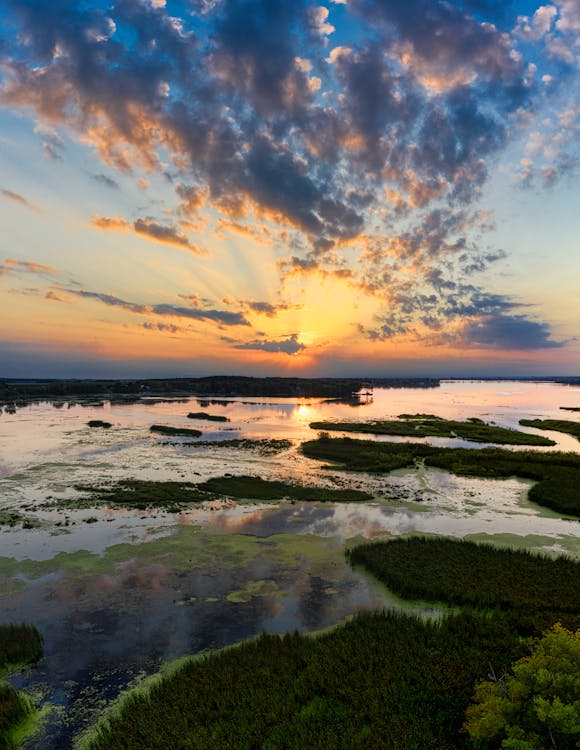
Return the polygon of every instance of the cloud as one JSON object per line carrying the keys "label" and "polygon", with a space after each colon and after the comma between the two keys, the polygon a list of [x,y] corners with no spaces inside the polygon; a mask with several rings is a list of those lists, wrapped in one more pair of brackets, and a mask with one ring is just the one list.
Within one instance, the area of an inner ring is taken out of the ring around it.
{"label": "cloud", "polygon": [[50,266],[28,260],[20,260],[11,258],[7,258],[3,263],[0,263],[0,276],[5,273],[13,272],[14,273],[21,272],[45,275],[53,275],[57,273],[56,269]]}
{"label": "cloud", "polygon": [[274,304],[264,301],[242,300],[237,301],[242,307],[250,310],[255,313],[264,315],[270,318],[275,318],[280,312],[284,311],[300,309],[302,305],[291,305],[283,303]]}
{"label": "cloud", "polygon": [[90,224],[99,229],[107,231],[131,231],[138,235],[159,243],[167,244],[182,248],[200,256],[207,256],[207,251],[190,242],[187,236],[175,227],[161,224],[150,218],[140,218],[131,223],[121,217],[110,217],[93,215]]}
{"label": "cloud", "polygon": [[[324,7],[314,0],[192,0],[185,11],[179,4],[130,0],[105,1],[97,7],[76,0],[54,3],[9,0],[2,40],[3,69],[0,104],[31,112],[41,123],[40,137],[56,156],[64,153],[60,132],[71,133],[96,152],[109,172],[133,175],[138,170],[167,176],[175,191],[172,219],[93,216],[93,227],[127,232],[202,255],[184,230],[198,228],[201,214],[216,219],[217,232],[234,232],[258,242],[277,243],[283,230],[288,254],[277,264],[283,280],[306,275],[341,278],[383,305],[385,318],[364,329],[382,336],[410,334],[417,326],[456,323],[457,308],[491,328],[498,310],[481,311],[477,302],[488,297],[470,278],[502,258],[481,239],[487,227],[477,209],[491,170],[514,139],[528,137],[520,178],[524,184],[549,187],[577,170],[577,33],[580,23],[576,0],[558,0],[519,17],[512,3],[495,0],[349,0]],[[325,46],[330,35],[339,45],[329,51]]]}
{"label": "cloud", "polygon": [[42,213],[42,210],[37,206],[28,201],[27,199],[18,193],[11,190],[5,189],[0,189],[0,193],[6,198],[11,201],[21,205],[37,213]]}
{"label": "cloud", "polygon": [[466,323],[455,338],[455,344],[472,348],[483,348],[515,351],[560,348],[566,345],[567,341],[557,341],[552,338],[550,326],[546,323],[533,320],[521,315],[508,315],[500,313],[499,314],[482,316]]}
{"label": "cloud", "polygon": [[102,174],[94,174],[90,176],[94,181],[105,187],[117,190],[121,188],[118,182],[112,178],[106,175]]}
{"label": "cloud", "polygon": [[305,349],[305,345],[298,340],[298,334],[293,334],[288,337],[278,340],[270,340],[262,339],[234,345],[234,348],[244,350],[258,350],[273,353],[284,353],[288,355],[293,355],[297,354]]}
{"label": "cloud", "polygon": [[248,326],[249,323],[241,312],[234,312],[212,309],[175,306],[167,303],[161,303],[152,305],[127,301],[113,294],[94,292],[89,290],[69,288],[62,290],[71,295],[96,301],[108,306],[122,309],[135,314],[146,315],[155,315],[165,317],[173,317],[203,321],[211,321],[226,326]]}

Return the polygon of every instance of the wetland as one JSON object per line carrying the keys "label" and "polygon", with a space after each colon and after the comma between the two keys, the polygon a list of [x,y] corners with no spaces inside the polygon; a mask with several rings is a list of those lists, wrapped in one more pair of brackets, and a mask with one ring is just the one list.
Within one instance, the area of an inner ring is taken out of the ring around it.
{"label": "wetland", "polygon": [[[26,750],[67,750],[80,742],[117,748],[102,719],[116,717],[110,729],[127,735],[127,747],[167,747],[168,739],[130,735],[126,722],[149,733],[156,712],[168,710],[149,689],[178,697],[182,684],[192,685],[196,696],[232,677],[233,660],[240,701],[232,692],[231,720],[248,729],[235,747],[251,747],[256,740],[266,747],[369,747],[369,736],[380,738],[379,747],[470,747],[462,726],[475,681],[486,678],[490,653],[496,651],[508,665],[523,655],[525,639],[536,635],[556,617],[571,628],[578,613],[576,596],[564,587],[574,585],[580,551],[578,484],[580,444],[574,435],[520,424],[521,420],[559,420],[561,407],[575,409],[580,401],[578,384],[495,381],[444,381],[430,388],[376,388],[362,400],[328,400],[326,391],[319,397],[224,394],[225,387],[202,397],[142,395],[134,402],[66,400],[33,402],[0,413],[0,624],[25,623],[42,635],[42,656],[3,678],[20,695],[27,695],[41,715],[33,733],[19,739]],[[524,581],[564,581],[551,597],[540,592],[526,619],[518,602],[530,601],[531,591],[488,593],[465,577],[470,570],[492,570],[496,565]],[[450,571],[466,571],[460,592],[419,580],[430,550],[412,546],[417,537],[463,540],[469,544],[443,565],[442,580],[451,581]],[[311,423],[363,423],[441,422],[439,435],[366,433],[363,440],[318,435]],[[216,715],[209,691],[198,713],[188,713],[199,747],[228,747],[224,739],[233,726],[224,714]],[[383,575],[378,564],[362,559],[366,544],[393,541],[408,543],[399,564],[410,590]],[[472,442],[446,422],[490,427],[529,437],[531,445]],[[404,666],[427,661],[433,670],[411,693]],[[123,712],[134,704],[141,716],[145,704],[152,722],[140,725]],[[428,727],[432,705],[440,706],[441,727]],[[185,731],[177,719],[166,720],[164,730]],[[340,664],[336,656],[355,645],[352,659]],[[193,436],[190,414],[203,421]],[[112,428],[91,429],[89,421],[108,423]],[[325,668],[330,675],[326,693],[320,681]],[[199,416],[210,401],[212,420]],[[176,698],[174,709],[184,710],[183,696]],[[378,709],[386,701],[390,723]],[[443,658],[452,645],[458,659]],[[460,633],[474,633],[471,646]],[[272,685],[270,698],[259,686]],[[171,428],[158,434],[150,425]]]}

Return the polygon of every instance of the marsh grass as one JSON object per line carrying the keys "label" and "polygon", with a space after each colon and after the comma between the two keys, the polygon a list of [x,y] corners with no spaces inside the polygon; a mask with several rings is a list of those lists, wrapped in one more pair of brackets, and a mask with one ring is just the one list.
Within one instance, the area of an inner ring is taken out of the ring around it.
{"label": "marsh grass", "polygon": [[250,499],[266,501],[272,501],[287,498],[294,500],[309,501],[359,502],[373,500],[373,495],[364,491],[352,489],[337,489],[286,483],[281,481],[268,481],[255,476],[238,475],[213,478],[197,486],[201,490],[219,495],[243,499]]}
{"label": "marsh grass", "polygon": [[111,713],[81,746],[83,750],[164,750],[181,747],[190,750],[340,750],[366,750],[371,747],[399,750],[423,748],[455,749],[467,747],[467,738],[461,732],[465,709],[469,703],[474,682],[486,676],[491,661],[499,669],[521,655],[520,644],[505,622],[467,612],[435,622],[391,613],[357,615],[352,621],[315,638],[296,633],[283,636],[265,635],[236,647],[185,662],[178,670],[155,682],[149,689],[126,696],[118,710]]}
{"label": "marsh grass", "polygon": [[180,428],[164,425],[152,425],[149,431],[165,435],[195,437],[200,437],[203,433],[199,430],[187,428]]}
{"label": "marsh grass", "polygon": [[309,424],[312,429],[327,431],[338,431],[412,437],[455,437],[470,441],[511,445],[554,446],[555,442],[548,438],[519,431],[487,424],[475,417],[465,421],[446,420],[434,415],[414,414],[403,414],[396,420],[380,420],[364,422],[352,422],[348,421],[336,422],[319,421]]}
{"label": "marsh grass", "polygon": [[31,699],[1,679],[8,672],[16,671],[27,665],[35,663],[42,656],[43,646],[42,637],[36,628],[21,624],[8,624],[0,626],[0,750],[14,750],[19,746],[15,736],[24,723],[32,717],[36,710]]}
{"label": "marsh grass", "polygon": [[188,418],[202,420],[218,422],[229,422],[230,420],[226,416],[218,415],[214,415],[203,412],[192,412],[187,415]]}
{"label": "marsh grass", "polygon": [[159,482],[135,479],[126,479],[107,485],[75,485],[75,489],[82,492],[88,493],[88,497],[66,502],[78,508],[84,507],[115,506],[143,510],[155,508],[165,510],[169,512],[179,512],[196,502],[201,502],[209,499],[207,494],[199,491],[198,486],[193,483],[173,481]]}
{"label": "marsh grass", "polygon": [[324,435],[315,440],[302,443],[301,448],[304,455],[311,458],[339,463],[348,470],[382,473],[413,466],[419,460],[428,465],[446,470],[454,474],[491,478],[504,478],[516,476],[538,482],[529,492],[529,499],[562,514],[580,517],[580,455],[560,452],[548,453],[524,451],[509,451],[496,448],[469,449],[436,447],[417,443],[391,443],[340,438],[333,439]]}

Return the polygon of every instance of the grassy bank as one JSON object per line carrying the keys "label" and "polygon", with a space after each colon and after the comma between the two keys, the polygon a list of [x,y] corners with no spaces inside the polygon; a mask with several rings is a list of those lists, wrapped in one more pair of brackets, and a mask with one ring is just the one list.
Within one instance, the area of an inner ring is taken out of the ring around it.
{"label": "grassy bank", "polygon": [[215,415],[204,412],[192,412],[187,415],[188,418],[193,419],[209,421],[220,422],[229,422],[230,420],[225,416],[219,415]]}
{"label": "grassy bank", "polygon": [[6,673],[15,671],[35,662],[42,656],[42,637],[36,629],[30,626],[18,624],[0,625],[0,750],[14,750],[19,746],[17,736],[24,723],[30,720],[36,710],[30,698],[17,690],[2,679]]}
{"label": "grassy bank", "polygon": [[361,422],[343,421],[320,421],[309,424],[312,429],[327,431],[336,431],[411,437],[455,437],[470,441],[511,445],[552,446],[556,444],[553,440],[540,436],[488,424],[476,418],[465,421],[446,420],[432,415],[412,414],[403,414],[396,420],[381,420]]}
{"label": "grassy bank", "polygon": [[336,462],[351,470],[381,473],[412,466],[420,459],[427,465],[447,470],[455,474],[491,478],[505,478],[513,476],[534,480],[538,482],[530,491],[529,498],[539,504],[564,514],[580,517],[580,455],[569,453],[547,453],[523,451],[509,451],[496,448],[469,449],[441,448],[424,444],[408,443],[390,443],[339,438],[333,439],[322,435],[319,439],[303,443],[300,448],[305,456],[325,461]]}

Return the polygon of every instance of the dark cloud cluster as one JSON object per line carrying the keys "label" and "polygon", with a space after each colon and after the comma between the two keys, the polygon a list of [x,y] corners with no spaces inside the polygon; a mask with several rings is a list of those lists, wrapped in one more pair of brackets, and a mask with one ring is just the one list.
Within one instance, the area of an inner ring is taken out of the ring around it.
{"label": "dark cloud cluster", "polygon": [[270,353],[284,353],[288,355],[293,355],[305,350],[305,345],[299,341],[298,334],[291,334],[290,336],[277,340],[260,339],[242,343],[234,344],[234,348],[242,350],[258,350]]}
{"label": "dark cloud cluster", "polygon": [[198,321],[211,321],[223,326],[248,326],[249,323],[242,313],[208,308],[186,307],[166,303],[150,304],[137,303],[125,300],[115,295],[82,289],[69,288],[63,290],[66,294],[97,301],[107,306],[119,308],[138,315],[148,315],[186,319]]}
{"label": "dark cloud cluster", "polygon": [[[530,116],[547,95],[536,68],[541,55],[553,65],[572,67],[554,47],[575,33],[577,18],[572,0],[559,0],[557,11],[522,20],[504,0],[349,0],[346,10],[352,41],[334,44],[334,11],[309,0],[193,0],[166,4],[149,0],[104,0],[88,5],[80,0],[0,0],[4,10],[3,68],[0,103],[30,110],[45,123],[44,144],[54,159],[64,153],[55,126],[82,134],[109,167],[130,175],[137,168],[172,175],[177,201],[172,222],[149,216],[132,221],[96,216],[94,226],[134,233],[202,255],[183,230],[207,203],[226,217],[224,228],[244,227],[244,221],[269,220],[304,236],[307,250],[280,263],[283,278],[313,273],[340,278],[383,298],[392,316],[368,334],[379,338],[409,330],[417,316],[429,321],[456,320],[457,287],[500,257],[496,251],[480,250],[476,241],[484,227],[471,205],[479,199],[491,163],[502,151],[525,110]],[[511,333],[551,346],[542,325],[517,314],[511,321]],[[493,312],[484,332],[481,316],[463,328],[481,343],[495,338]],[[571,165],[562,158],[556,166],[544,165],[540,180],[550,186]],[[363,248],[356,266],[340,252],[356,244]],[[454,281],[443,274],[450,256],[456,257]],[[94,175],[104,186],[116,187],[113,177]]]}

